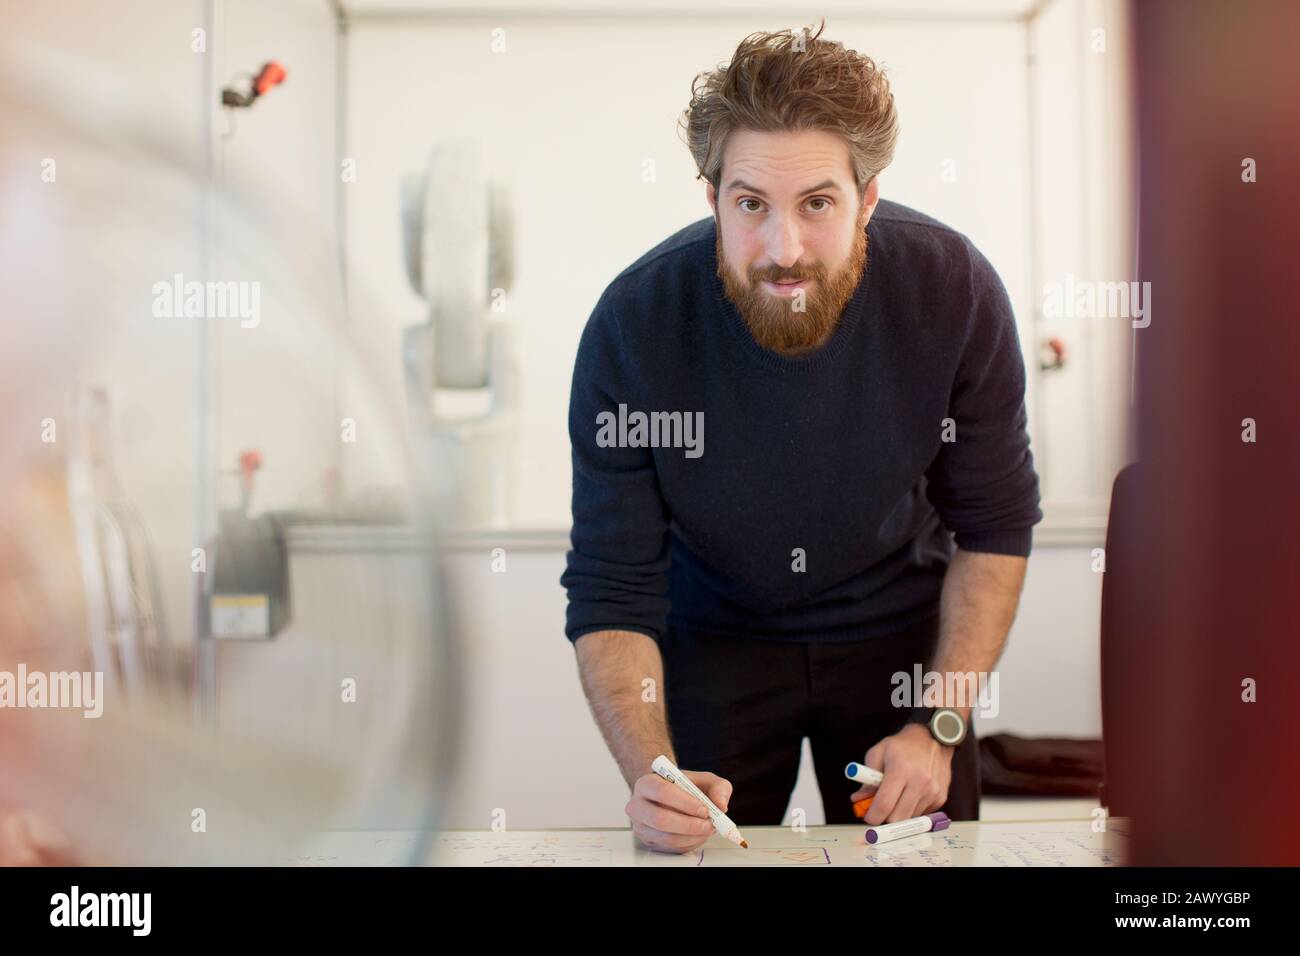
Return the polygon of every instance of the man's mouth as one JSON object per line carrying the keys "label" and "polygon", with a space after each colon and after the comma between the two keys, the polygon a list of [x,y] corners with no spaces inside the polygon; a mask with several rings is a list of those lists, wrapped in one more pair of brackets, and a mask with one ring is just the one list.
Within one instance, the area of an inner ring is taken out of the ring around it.
{"label": "man's mouth", "polygon": [[768,291],[775,294],[788,296],[801,289],[805,289],[810,285],[812,280],[808,279],[802,279],[786,282],[774,282],[763,279],[763,284]]}

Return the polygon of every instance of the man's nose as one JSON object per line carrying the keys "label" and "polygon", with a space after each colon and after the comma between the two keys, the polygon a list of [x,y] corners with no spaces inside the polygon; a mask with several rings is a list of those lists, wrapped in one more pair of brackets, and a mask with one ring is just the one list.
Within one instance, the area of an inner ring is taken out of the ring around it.
{"label": "man's nose", "polygon": [[782,269],[790,269],[802,256],[802,240],[798,224],[791,218],[774,218],[767,241],[765,252],[774,265]]}

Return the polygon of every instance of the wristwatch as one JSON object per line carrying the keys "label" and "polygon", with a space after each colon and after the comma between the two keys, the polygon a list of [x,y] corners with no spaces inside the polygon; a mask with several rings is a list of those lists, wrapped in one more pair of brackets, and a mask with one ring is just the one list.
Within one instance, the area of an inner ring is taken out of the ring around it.
{"label": "wristwatch", "polygon": [[967,723],[958,711],[950,708],[916,707],[912,711],[908,723],[925,723],[936,741],[945,746],[956,747],[964,740],[967,732]]}

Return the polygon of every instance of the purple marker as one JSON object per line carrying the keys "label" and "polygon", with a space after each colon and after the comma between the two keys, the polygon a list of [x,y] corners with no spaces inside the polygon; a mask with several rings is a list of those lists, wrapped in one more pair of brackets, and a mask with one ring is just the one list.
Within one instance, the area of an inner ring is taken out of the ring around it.
{"label": "purple marker", "polygon": [[871,827],[866,830],[866,839],[869,844],[882,843],[922,833],[946,829],[950,823],[949,817],[944,812],[936,812],[893,823]]}

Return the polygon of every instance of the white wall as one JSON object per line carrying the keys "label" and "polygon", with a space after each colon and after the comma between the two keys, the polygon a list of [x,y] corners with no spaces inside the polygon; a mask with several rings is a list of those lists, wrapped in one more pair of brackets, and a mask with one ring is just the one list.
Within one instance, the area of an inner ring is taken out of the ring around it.
{"label": "white wall", "polygon": [[1052,0],[1028,26],[1035,179],[1030,185],[1035,197],[1033,264],[1036,288],[1027,317],[1039,342],[1060,337],[1068,351],[1065,368],[1037,373],[1028,400],[1038,421],[1036,458],[1047,500],[1044,510],[1071,513],[1086,509],[1103,515],[1113,476],[1128,458],[1126,424],[1129,416],[1131,324],[1127,319],[1107,317],[1054,318],[1043,315],[1043,284],[1069,281],[1118,282],[1134,278],[1134,199],[1129,157],[1128,31],[1123,6],[1114,0]]}
{"label": "white wall", "polygon": [[[439,137],[479,137],[491,169],[509,185],[516,202],[518,280],[506,314],[517,324],[523,381],[515,491],[515,525],[568,528],[570,476],[566,416],[572,363],[581,330],[603,288],[621,269],[675,230],[710,213],[693,164],[675,129],[695,73],[725,60],[747,31],[788,26],[773,16],[729,19],[441,18],[435,21],[356,20],[350,36],[347,151],[358,159],[358,182],[347,187],[348,245],[356,317],[393,355],[387,374],[397,377],[399,329],[423,319],[423,304],[409,289],[402,266],[397,199],[400,174],[421,168]],[[828,24],[828,34],[880,60],[891,70],[904,129],[894,165],[882,177],[882,194],[927,211],[970,235],[1002,274],[1019,316],[1030,315],[1027,105],[1024,28],[1018,21],[881,23],[837,17]],[[504,27],[505,53],[491,52],[495,27]],[[941,179],[947,159],[955,161],[956,182]],[[644,161],[654,161],[655,181],[642,181]]]}
{"label": "white wall", "polygon": [[340,466],[338,391],[345,344],[341,274],[336,255],[336,189],[340,173],[335,158],[336,113],[335,21],[327,0],[266,3],[255,0],[221,0],[215,54],[221,83],[272,58],[285,66],[288,79],[248,110],[232,111],[233,135],[217,140],[218,196],[254,208],[231,223],[218,207],[212,229],[217,242],[213,274],[260,281],[262,321],[255,329],[223,322],[218,339],[217,462],[222,469],[235,469],[240,451],[258,447],[265,457],[252,506],[254,511],[317,504],[323,499],[323,471]]}

